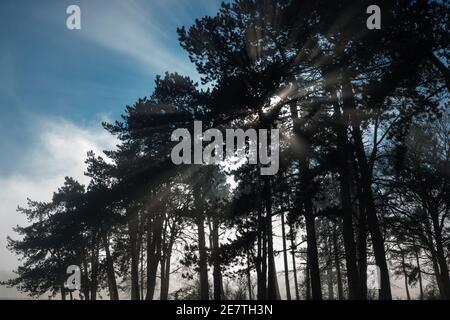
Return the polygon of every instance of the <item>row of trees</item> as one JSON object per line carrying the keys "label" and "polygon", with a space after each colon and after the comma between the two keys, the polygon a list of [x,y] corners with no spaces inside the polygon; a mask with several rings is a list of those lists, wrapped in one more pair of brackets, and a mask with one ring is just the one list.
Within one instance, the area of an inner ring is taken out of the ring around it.
{"label": "row of trees", "polygon": [[[69,177],[48,203],[29,201],[27,208],[18,208],[31,221],[28,226],[15,228],[21,240],[8,239],[8,248],[24,258],[15,278],[7,283],[35,296],[60,291],[64,300],[65,267],[72,264],[80,265],[82,273],[81,297],[94,300],[104,288],[112,300],[130,291],[131,299],[153,299],[157,290],[160,298],[239,299],[279,299],[282,295],[288,299],[347,299],[392,299],[392,278],[404,278],[406,297],[412,298],[408,287],[419,286],[420,298],[435,297],[450,299],[449,258],[450,247],[449,228],[450,125],[448,107],[450,83],[449,58],[448,5],[438,1],[378,1],[382,11],[381,30],[367,30],[366,25],[368,1],[237,0],[231,4],[223,4],[215,17],[203,17],[188,29],[178,28],[179,39],[202,78],[201,86],[181,74],[171,73],[156,77],[154,93],[126,108],[121,120],[103,126],[121,141],[116,150],[106,152],[107,160],[90,152],[86,161],[90,183],[86,188]],[[169,160],[172,148],[171,133],[177,128],[193,128],[193,120],[201,120],[206,128],[280,129],[280,170],[275,176],[260,176],[259,166],[245,164],[186,165],[176,166]],[[368,264],[379,267],[380,289],[375,293],[367,285]],[[170,278],[185,279],[186,286],[171,285]],[[285,292],[280,292],[279,282],[284,282]]]}

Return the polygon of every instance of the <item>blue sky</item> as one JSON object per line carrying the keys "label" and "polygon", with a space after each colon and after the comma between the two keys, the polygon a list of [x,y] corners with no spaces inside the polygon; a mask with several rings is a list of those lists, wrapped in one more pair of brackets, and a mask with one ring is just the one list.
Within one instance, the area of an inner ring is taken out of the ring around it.
{"label": "blue sky", "polygon": [[[116,120],[126,104],[132,104],[136,99],[151,94],[155,75],[168,71],[176,71],[196,77],[195,72],[185,53],[178,44],[176,28],[182,25],[190,26],[196,18],[216,13],[221,1],[209,0],[176,1],[172,0],[113,1],[91,0],[85,1],[1,0],[0,5],[0,114],[0,149],[9,156],[0,158],[0,175],[12,171],[25,146],[31,143],[36,136],[34,124],[36,118],[60,117],[81,125],[87,125],[106,117]],[[82,30],[67,30],[66,25],[66,8],[73,3],[81,7]]]}
{"label": "blue sky", "polygon": [[[88,180],[83,176],[85,153],[91,149],[100,154],[103,150],[113,148],[116,142],[100,125],[102,120],[117,120],[127,104],[133,104],[137,99],[151,94],[155,76],[166,71],[175,71],[199,79],[186,54],[179,45],[176,28],[183,25],[189,26],[198,18],[216,13],[220,5],[220,0],[89,0],[83,1],[67,0],[0,0],[0,191],[0,278],[17,266],[17,260],[6,248],[6,235],[13,235],[12,226],[25,223],[24,218],[15,212],[17,205],[25,205],[27,196],[34,200],[47,201],[63,182],[66,175],[74,177],[86,184]],[[68,5],[78,4],[81,9],[81,30],[67,30],[66,23]]]}

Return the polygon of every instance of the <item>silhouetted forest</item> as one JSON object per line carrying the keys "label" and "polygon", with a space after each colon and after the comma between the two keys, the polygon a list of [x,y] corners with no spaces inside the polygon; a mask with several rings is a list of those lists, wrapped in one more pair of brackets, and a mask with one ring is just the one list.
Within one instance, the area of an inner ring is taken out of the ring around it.
{"label": "silhouetted forest", "polygon": [[[28,225],[16,227],[8,242],[8,248],[22,259],[15,278],[6,282],[33,296],[60,295],[62,299],[172,299],[315,299],[393,299],[393,280],[403,285],[397,290],[404,299],[450,299],[449,263],[450,259],[450,76],[449,5],[447,1],[283,0],[238,0],[222,6],[215,16],[198,18],[194,24],[177,30],[180,43],[201,76],[201,84],[175,72],[156,77],[153,92],[125,109],[120,120],[102,126],[120,141],[115,150],[105,151],[106,159],[89,151],[86,161],[89,185],[84,186],[68,176],[49,202],[29,201],[17,210],[28,218]],[[259,166],[245,163],[217,165],[174,165],[170,156],[174,143],[170,136],[176,128],[192,128],[195,120],[202,121],[204,128],[280,129],[280,168],[276,175],[261,175]],[[81,267],[81,290],[73,292],[64,288],[69,264]],[[381,29],[368,30],[366,7],[377,3],[381,9]],[[379,268],[379,290],[366,284],[373,265]],[[420,294],[411,294],[412,287]]]}

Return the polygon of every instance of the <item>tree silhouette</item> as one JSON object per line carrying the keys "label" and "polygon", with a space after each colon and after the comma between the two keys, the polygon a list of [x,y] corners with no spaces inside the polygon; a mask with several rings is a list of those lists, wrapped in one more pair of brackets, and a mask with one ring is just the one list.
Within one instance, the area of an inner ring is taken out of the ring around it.
{"label": "tree silhouette", "polygon": [[[107,160],[88,152],[86,175],[92,180],[86,189],[69,177],[48,204],[30,201],[27,208],[18,208],[30,221],[28,226],[14,229],[23,240],[8,240],[8,248],[25,259],[17,271],[18,277],[6,282],[34,296],[61,291],[62,299],[67,295],[63,285],[66,265],[75,264],[82,266],[82,298],[94,300],[105,286],[112,300],[130,293],[130,299],[154,299],[158,290],[160,300],[185,298],[208,299],[244,298],[266,300],[302,298],[311,299],[370,299],[374,292],[367,287],[368,265],[374,263],[379,267],[381,281],[377,299],[392,299],[390,272],[403,278],[408,300],[413,297],[408,287],[420,283],[420,299],[427,299],[426,281],[431,289],[435,280],[441,298],[450,299],[449,257],[449,118],[448,114],[449,84],[448,3],[435,1],[377,1],[382,10],[381,30],[369,30],[366,26],[366,9],[372,1],[337,0],[333,1],[255,0],[238,0],[222,4],[217,14],[199,19],[191,26],[177,28],[179,40],[201,77],[201,86],[178,72],[156,77],[153,93],[125,109],[122,120],[102,125],[120,141],[115,150],[105,151]],[[171,161],[172,131],[183,127],[193,135],[195,121],[202,121],[204,128],[216,128],[222,132],[229,129],[280,129],[280,168],[275,176],[260,176],[261,164],[253,165],[239,158],[240,150],[233,150],[239,161],[227,159],[219,164],[185,164],[177,166]],[[171,286],[170,276],[177,276],[176,286]]]}

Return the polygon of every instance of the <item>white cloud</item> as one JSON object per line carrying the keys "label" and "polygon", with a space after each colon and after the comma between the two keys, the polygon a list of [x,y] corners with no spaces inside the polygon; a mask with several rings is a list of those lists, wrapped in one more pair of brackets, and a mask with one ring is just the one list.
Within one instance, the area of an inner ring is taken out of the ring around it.
{"label": "white cloud", "polygon": [[72,122],[59,118],[41,119],[36,121],[34,130],[38,133],[34,143],[29,145],[23,152],[23,158],[18,162],[15,170],[7,175],[0,176],[0,221],[0,271],[10,271],[18,266],[17,258],[6,249],[6,235],[14,236],[12,229],[15,225],[25,223],[24,217],[17,213],[16,209],[18,205],[25,205],[27,197],[40,201],[49,201],[53,193],[64,181],[64,176],[71,176],[82,183],[87,184],[89,180],[83,173],[85,169],[84,161],[89,150],[93,150],[97,155],[103,155],[102,151],[113,149],[116,143],[115,139],[99,125],[95,126],[79,126]]}

